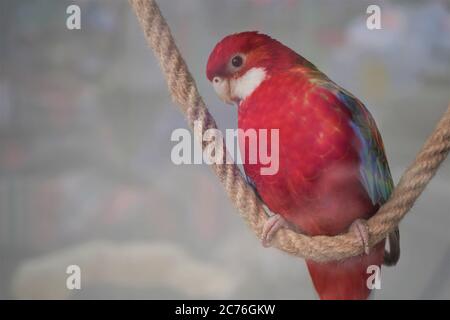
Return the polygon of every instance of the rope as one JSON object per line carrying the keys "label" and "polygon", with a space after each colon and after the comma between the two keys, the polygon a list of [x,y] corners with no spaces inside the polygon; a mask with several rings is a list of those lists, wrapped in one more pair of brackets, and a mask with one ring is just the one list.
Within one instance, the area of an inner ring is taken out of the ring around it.
{"label": "rope", "polygon": [[[217,128],[215,121],[206,106],[197,89],[196,84],[174,41],[170,29],[162,15],[157,4],[154,0],[129,0],[136,14],[149,45],[153,50],[160,64],[173,100],[178,104],[188,120],[189,126],[193,129],[194,121],[200,121],[202,128],[202,135],[207,129]],[[407,169],[400,180],[391,197],[367,223],[370,237],[368,246],[372,247],[384,239],[395,230],[400,221],[412,206],[436,172],[441,163],[446,157],[450,149],[450,105],[432,134],[428,139],[414,161]],[[284,229],[278,231],[272,242],[273,246],[290,254],[319,262],[339,260],[363,254],[364,250],[363,246],[353,232],[334,236],[315,236],[311,237],[288,230]],[[236,207],[241,216],[260,239],[263,225],[267,218],[262,203],[256,195],[253,189],[246,181],[236,164],[222,164],[211,164],[212,169],[223,185],[229,198]],[[229,154],[224,143],[222,143],[224,159]],[[207,146],[207,142],[203,142],[203,149]]]}

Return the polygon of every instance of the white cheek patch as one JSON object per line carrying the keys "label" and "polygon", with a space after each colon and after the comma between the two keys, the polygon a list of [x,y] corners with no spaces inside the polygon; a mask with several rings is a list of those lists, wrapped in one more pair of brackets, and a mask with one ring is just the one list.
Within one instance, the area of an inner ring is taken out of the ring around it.
{"label": "white cheek patch", "polygon": [[266,72],[264,68],[253,68],[248,70],[244,75],[239,78],[235,79],[231,81],[232,94],[233,98],[236,98],[242,101],[243,100],[252,94],[255,89],[265,80],[266,76]]}

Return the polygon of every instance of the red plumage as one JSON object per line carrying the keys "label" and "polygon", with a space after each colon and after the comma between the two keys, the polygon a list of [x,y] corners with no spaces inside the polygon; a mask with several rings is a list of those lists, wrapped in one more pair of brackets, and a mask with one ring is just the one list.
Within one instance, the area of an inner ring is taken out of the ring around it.
{"label": "red plumage", "polygon": [[[347,231],[351,223],[359,218],[368,219],[379,207],[374,206],[360,181],[358,146],[353,143],[356,139],[351,123],[351,114],[334,96],[325,90],[317,89],[307,76],[308,70],[298,67],[276,75],[261,84],[248,99],[244,100],[239,107],[238,125],[240,129],[279,129],[279,172],[271,176],[260,175],[261,163],[249,164],[248,158],[244,163],[245,173],[252,179],[260,195],[271,211],[278,213],[310,235],[335,235]],[[369,290],[366,284],[368,265],[381,265],[383,260],[384,244],[382,243],[368,256],[362,256],[344,261],[324,264],[306,261],[315,286],[321,298],[351,298],[362,299],[368,296]],[[241,141],[240,145],[248,147],[240,153],[249,155],[249,145]]]}
{"label": "red plumage", "polygon": [[[280,215],[309,235],[336,235],[347,231],[355,219],[367,219],[376,212],[380,205],[377,195],[384,186],[383,178],[387,179],[386,186],[390,185],[391,179],[379,134],[371,116],[359,101],[330,80],[305,59],[269,36],[249,32],[228,36],[217,45],[210,57],[207,68],[207,78],[221,77],[228,81],[230,100],[238,102],[238,128],[243,129],[279,129],[279,171],[273,175],[261,175],[260,168],[267,166],[261,163],[251,164],[244,158],[244,171],[253,182],[257,191],[270,210]],[[371,265],[382,266],[384,253],[384,241],[372,248],[369,255],[364,255],[338,262],[322,263],[307,261],[307,265],[316,290],[322,299],[366,299],[370,293],[366,281],[368,277],[367,268]],[[232,96],[234,82],[253,68],[264,68],[267,77],[244,99]],[[230,58],[237,54],[245,55],[245,64],[236,70],[229,65]],[[250,146],[240,135],[241,154],[249,155],[252,151],[258,153],[258,145]],[[372,170],[371,162],[383,164],[375,167],[387,168],[387,173],[383,171],[381,176]],[[271,150],[269,138],[267,149]]]}

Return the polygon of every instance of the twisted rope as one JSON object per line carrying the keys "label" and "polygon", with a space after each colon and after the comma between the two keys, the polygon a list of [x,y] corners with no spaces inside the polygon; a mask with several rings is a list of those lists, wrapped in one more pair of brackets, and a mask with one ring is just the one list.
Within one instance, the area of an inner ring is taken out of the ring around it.
{"label": "twisted rope", "polygon": [[[207,129],[217,129],[215,121],[209,112],[197,89],[196,84],[172,37],[171,31],[154,0],[129,0],[137,16],[148,43],[153,50],[160,64],[167,81],[168,88],[174,101],[178,104],[188,120],[189,126],[193,129],[194,121],[199,121],[202,127],[201,136]],[[450,105],[432,134],[428,139],[414,161],[407,169],[400,180],[391,197],[367,223],[370,236],[369,244],[370,248],[385,238],[394,231],[400,221],[412,206],[436,172],[441,163],[446,157],[450,149]],[[293,255],[320,262],[339,260],[362,254],[364,250],[363,246],[353,232],[334,236],[315,236],[311,237],[283,229],[278,231],[273,240],[272,244],[279,249]],[[223,185],[229,198],[236,207],[241,216],[260,239],[266,216],[262,203],[257,197],[252,187],[248,185],[237,165],[233,164],[214,164],[210,166]],[[224,159],[229,154],[224,143],[222,143]],[[203,149],[207,146],[207,142],[203,142]],[[196,137],[198,141],[202,141],[201,137]],[[214,141],[209,143],[218,143]]]}

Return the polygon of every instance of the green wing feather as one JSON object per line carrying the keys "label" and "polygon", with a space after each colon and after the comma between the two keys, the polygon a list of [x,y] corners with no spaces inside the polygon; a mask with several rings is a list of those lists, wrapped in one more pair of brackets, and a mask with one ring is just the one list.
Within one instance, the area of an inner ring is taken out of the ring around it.
{"label": "green wing feather", "polygon": [[307,72],[311,82],[318,86],[323,88],[334,94],[341,103],[351,112],[352,118],[352,126],[360,142],[359,154],[361,163],[360,170],[361,180],[373,204],[377,204],[381,205],[388,200],[392,192],[394,186],[391,174],[387,160],[382,139],[375,122],[370,113],[361,101],[360,101],[350,93],[336,84],[317,69],[311,69]]}
{"label": "green wing feather", "polygon": [[361,147],[359,152],[361,163],[360,171],[361,175],[361,179],[373,203],[381,205],[387,201],[393,189],[393,181],[385,153],[382,139],[375,122],[371,115],[364,105],[356,98],[352,95],[339,87],[337,96],[342,103],[351,111],[352,117],[352,126],[361,143]]}
{"label": "green wing feather", "polygon": [[315,86],[323,88],[334,94],[339,101],[351,112],[351,124],[356,135],[359,139],[360,174],[361,180],[373,204],[377,204],[382,205],[388,200],[392,192],[394,186],[391,174],[387,160],[382,139],[375,122],[370,113],[363,104],[363,103],[347,91],[339,86],[317,69],[313,68],[299,68],[298,71],[305,74]]}

